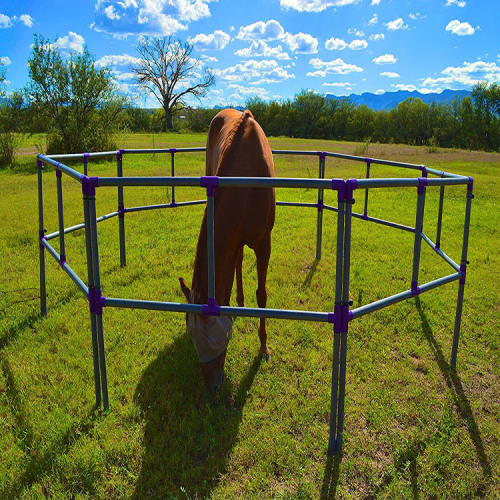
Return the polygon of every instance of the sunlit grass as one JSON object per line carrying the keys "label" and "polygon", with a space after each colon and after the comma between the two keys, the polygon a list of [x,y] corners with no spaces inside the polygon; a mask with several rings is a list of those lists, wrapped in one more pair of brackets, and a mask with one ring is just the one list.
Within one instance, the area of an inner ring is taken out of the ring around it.
{"label": "sunlit grass", "polygon": [[[500,495],[498,303],[500,258],[498,253],[499,155],[445,150],[430,154],[425,149],[406,146],[369,145],[368,155],[410,161],[475,177],[475,183],[466,292],[457,374],[448,367],[458,286],[454,283],[352,322],[349,336],[344,454],[340,463],[327,458],[333,331],[327,324],[268,320],[269,346],[274,356],[269,364],[258,359],[257,319],[236,318],[226,364],[226,383],[216,398],[205,392],[195,352],[186,334],[183,314],[106,309],[103,314],[111,407],[108,413],[95,412],[89,315],[86,300],[48,255],[47,259],[48,319],[38,319],[38,224],[36,175],[26,167],[24,174],[0,173],[0,203],[2,218],[0,298],[1,317],[0,350],[0,497],[43,497],[266,498],[363,497],[420,497],[453,498]],[[118,219],[99,224],[102,285],[105,296],[158,300],[183,301],[176,277],[190,279],[203,206],[136,213],[126,215],[127,268],[119,268]],[[316,210],[278,207],[268,279],[268,307],[333,311],[336,214],[324,212],[323,257],[315,266]],[[411,279],[413,235],[354,219],[351,263],[351,296],[355,307],[407,289]],[[416,203],[415,189],[381,190],[370,192],[369,214],[413,226]],[[447,188],[442,247],[457,262],[460,256],[466,188]],[[124,156],[124,175],[169,175],[170,156]],[[277,157],[275,163],[277,176],[317,177],[318,158]],[[357,144],[271,138],[274,149],[332,150],[352,153]],[[126,207],[166,202],[172,195],[167,188],[125,188]],[[65,225],[82,222],[81,186],[64,177]],[[49,232],[57,230],[56,174],[49,168],[44,175],[46,226]],[[86,282],[84,235],[79,231],[66,237],[68,262]],[[421,282],[449,274],[453,270],[422,244]],[[255,256],[245,249],[244,282],[246,305],[257,306]],[[157,147],[204,146],[203,134],[161,134],[154,139]],[[177,155],[176,174],[201,175],[204,171],[204,154]],[[327,177],[363,177],[363,165],[327,160]],[[439,190],[428,189],[424,230],[435,238]],[[98,188],[97,205],[99,215],[116,210],[116,189]],[[317,194],[313,190],[278,190],[278,199],[315,202]],[[122,147],[152,147],[150,134],[123,136]],[[204,198],[201,188],[177,188],[176,201]],[[116,175],[113,161],[90,164],[92,175]],[[399,170],[377,166],[371,171],[375,177],[403,175]],[[356,192],[355,210],[362,212],[364,192]],[[326,192],[325,202],[335,204],[335,192]]]}

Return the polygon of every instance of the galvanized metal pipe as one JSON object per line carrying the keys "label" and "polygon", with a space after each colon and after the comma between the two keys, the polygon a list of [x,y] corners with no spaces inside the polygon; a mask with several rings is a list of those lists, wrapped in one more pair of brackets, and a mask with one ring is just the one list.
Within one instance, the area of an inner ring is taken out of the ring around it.
{"label": "galvanized metal pipe", "polygon": [[[368,203],[368,195],[369,191],[367,187],[365,190],[364,210],[364,217],[367,217]],[[370,166],[371,160],[367,159],[366,162],[366,179],[370,179]]]}
{"label": "galvanized metal pipe", "polygon": [[[171,176],[174,177],[175,177],[175,165],[174,167],[175,159],[175,154],[173,150],[171,153]],[[171,187],[172,191],[172,198],[171,200],[172,204],[175,204],[175,186],[173,186]]]}
{"label": "galvanized metal pipe", "polygon": [[436,248],[440,248],[441,233],[442,223],[443,208],[444,198],[444,192],[445,186],[441,186],[440,191],[439,207],[438,214],[437,228],[436,243]]}
{"label": "galvanized metal pipe", "polygon": [[409,232],[413,233],[415,232],[415,228],[397,223],[377,218],[363,215],[365,214],[354,213],[353,211],[352,216],[356,218],[372,222],[382,225],[399,229]]}
{"label": "galvanized metal pipe", "polygon": [[40,154],[39,153],[38,158],[44,162],[49,164],[60,170],[76,180],[82,182],[83,174],[47,156]]}
{"label": "galvanized metal pipe", "polygon": [[439,255],[453,268],[457,271],[459,271],[461,267],[440,249],[435,245],[422,231],[421,237],[422,236],[423,240]]}
{"label": "galvanized metal pipe", "polygon": [[66,260],[65,242],[64,221],[63,199],[62,188],[62,173],[57,169],[57,187],[58,209],[59,235],[60,251],[60,256],[62,260]]}
{"label": "galvanized metal pipe", "polygon": [[421,243],[423,227],[423,222],[425,202],[425,187],[419,188],[419,192],[417,196],[417,210],[415,228],[415,233],[414,248],[413,261],[412,280],[411,285],[412,289],[417,289],[419,270],[420,257],[421,251]]}
{"label": "galvanized metal pipe", "polygon": [[37,160],[38,182],[38,199],[39,221],[39,258],[40,280],[40,313],[42,317],[47,317],[47,306],[46,299],[47,301],[46,282],[45,259],[44,247],[41,243],[45,233],[44,222],[43,193],[43,179],[42,175],[43,169],[43,162],[39,159]]}
{"label": "galvanized metal pipe", "polygon": [[207,188],[207,206],[206,210],[207,216],[207,255],[208,263],[207,261],[208,273],[208,295],[209,299],[215,299],[215,266],[214,243],[214,194]]}
{"label": "galvanized metal pipe", "polygon": [[[144,206],[132,207],[126,209],[127,213],[144,211],[158,209],[169,208],[173,208],[173,204],[169,203],[167,204],[148,205]],[[182,202],[175,203],[175,207],[206,204],[206,200],[197,200],[196,201]]]}
{"label": "galvanized metal pipe", "polygon": [[[317,235],[316,256],[316,260],[320,260],[321,258],[322,235],[323,217],[323,202],[324,194],[322,188],[318,188],[317,219]],[[319,158],[319,178],[324,180],[325,170],[325,158],[323,154]]]}
{"label": "galvanized metal pipe", "polygon": [[[85,223],[80,223],[82,224],[75,225],[64,229],[64,234],[66,234],[85,228]],[[106,214],[98,218],[97,221],[98,223],[105,220],[118,216],[118,212],[111,212],[113,213]],[[45,237],[46,240],[49,240],[58,237],[60,232],[59,231],[55,231],[55,232],[47,234]]]}
{"label": "galvanized metal pipe", "polygon": [[[126,266],[126,254],[125,231],[125,221],[124,217],[125,213],[124,206],[124,197],[123,186],[118,186],[118,202],[119,220],[118,218],[119,226],[119,234],[120,256],[120,266],[122,267]],[[121,151],[117,153],[117,177],[123,177],[123,155]]]}

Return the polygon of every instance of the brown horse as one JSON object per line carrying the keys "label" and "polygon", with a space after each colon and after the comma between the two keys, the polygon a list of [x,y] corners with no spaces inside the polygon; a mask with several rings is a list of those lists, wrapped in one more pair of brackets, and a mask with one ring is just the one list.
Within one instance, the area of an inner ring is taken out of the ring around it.
{"label": "brown horse", "polygon": [[[267,307],[266,277],[271,250],[271,233],[275,218],[275,188],[216,188],[214,200],[215,293],[216,302],[220,305],[229,305],[234,276],[236,272],[238,306],[244,307],[242,276],[243,246],[247,246],[254,250],[257,262],[258,286],[256,294],[258,307]],[[250,177],[274,177],[274,170],[272,153],[266,136],[249,111],[240,112],[233,109],[225,109],[215,116],[209,128],[206,152],[206,175]],[[186,317],[187,327],[199,356],[206,387],[212,390],[218,390],[222,384],[224,373],[223,368],[233,321],[228,317],[205,316],[188,313]],[[189,303],[208,304],[207,213],[205,209],[198,242],[191,291],[183,278],[179,278],[182,291]],[[260,345],[260,354],[269,359],[270,352],[267,346],[265,319],[261,318],[259,331]]]}

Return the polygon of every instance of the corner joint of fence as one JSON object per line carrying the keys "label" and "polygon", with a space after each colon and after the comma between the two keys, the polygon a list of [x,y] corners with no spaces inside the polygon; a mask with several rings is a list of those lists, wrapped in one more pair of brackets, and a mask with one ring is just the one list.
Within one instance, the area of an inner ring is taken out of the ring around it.
{"label": "corner joint of fence", "polygon": [[418,195],[422,195],[425,194],[426,187],[428,183],[428,181],[427,177],[419,177],[418,180],[418,190],[417,188]]}
{"label": "corner joint of fence", "polygon": [[121,149],[117,151],[116,156],[117,156],[117,160],[122,160],[123,154],[125,153],[125,149]]}
{"label": "corner joint of fence", "polygon": [[357,179],[349,179],[345,180],[341,179],[332,179],[332,189],[337,190],[338,194],[338,202],[349,202],[354,203],[353,192],[356,188],[357,190],[358,183]]}
{"label": "corner joint of fence", "polygon": [[202,314],[208,316],[220,316],[220,306],[216,304],[215,298],[208,298],[208,304],[206,304],[202,305]]}
{"label": "corner joint of fence", "polygon": [[473,190],[473,177],[469,176],[469,183],[467,185],[467,192],[472,194]]}
{"label": "corner joint of fence", "polygon": [[201,176],[200,181],[200,185],[201,187],[205,187],[207,190],[207,196],[214,196],[214,188],[218,187],[219,185],[219,177],[217,176]]}
{"label": "corner joint of fence", "polygon": [[103,308],[105,305],[106,297],[102,296],[101,288],[94,289],[96,288],[90,288],[88,297],[90,313],[96,314],[101,316],[103,312]]}
{"label": "corner joint of fence", "polygon": [[89,197],[95,196],[95,190],[97,186],[98,188],[99,182],[99,177],[95,176],[88,177],[84,175],[82,178],[82,192],[84,196],[91,196]]}
{"label": "corner joint of fence", "polygon": [[37,155],[37,168],[39,169],[43,169],[43,161],[40,159],[40,155]]}

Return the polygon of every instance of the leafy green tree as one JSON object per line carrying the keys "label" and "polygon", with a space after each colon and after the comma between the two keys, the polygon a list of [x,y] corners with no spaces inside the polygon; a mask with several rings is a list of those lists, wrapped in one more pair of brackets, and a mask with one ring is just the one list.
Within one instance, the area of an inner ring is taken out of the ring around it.
{"label": "leafy green tree", "polygon": [[111,149],[115,147],[114,139],[115,133],[122,125],[124,99],[119,97],[108,68],[95,68],[94,58],[85,47],[82,53],[71,52],[68,59],[64,59],[58,47],[41,36],[35,35],[31,56],[28,61],[30,81],[25,91],[29,104],[46,119],[48,128],[47,153],[61,152],[68,153]]}

